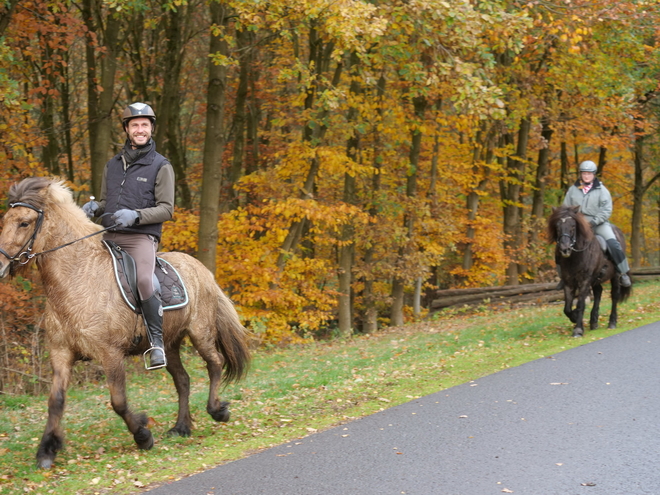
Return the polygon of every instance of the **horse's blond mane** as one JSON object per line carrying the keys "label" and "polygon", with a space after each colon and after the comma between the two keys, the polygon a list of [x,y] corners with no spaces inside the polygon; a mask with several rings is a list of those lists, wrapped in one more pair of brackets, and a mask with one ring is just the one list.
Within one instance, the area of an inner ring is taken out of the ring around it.
{"label": "horse's blond mane", "polygon": [[70,189],[66,186],[64,181],[55,178],[41,177],[34,177],[25,179],[19,183],[12,185],[9,191],[8,198],[9,203],[23,202],[43,210],[48,203],[52,203],[64,205],[74,205],[72,194]]}
{"label": "horse's blond mane", "polygon": [[64,205],[74,205],[74,203],[71,189],[67,186],[64,181],[53,181],[50,185],[49,190],[50,196],[53,202]]}
{"label": "horse's blond mane", "polygon": [[71,219],[75,218],[75,222],[70,222],[73,229],[79,232],[98,230],[98,226],[88,220],[83,211],[78,207],[74,201],[71,189],[66,185],[65,181],[58,178],[48,177],[31,177],[11,186],[8,196],[8,203],[26,203],[47,213],[59,212],[55,215],[66,215]]}

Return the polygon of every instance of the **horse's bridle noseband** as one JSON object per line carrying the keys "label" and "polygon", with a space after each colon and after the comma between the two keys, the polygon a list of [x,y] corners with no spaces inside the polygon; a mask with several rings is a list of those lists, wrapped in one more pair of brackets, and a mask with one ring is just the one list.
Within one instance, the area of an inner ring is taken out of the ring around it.
{"label": "horse's bridle noseband", "polygon": [[43,211],[27,203],[17,202],[9,204],[10,208],[19,207],[25,207],[33,210],[37,212],[38,216],[33,234],[31,236],[19,250],[17,254],[13,256],[9,255],[6,251],[0,248],[0,254],[4,255],[10,262],[17,262],[22,265],[26,264],[36,255],[31,252],[38,233],[42,226],[44,215]]}

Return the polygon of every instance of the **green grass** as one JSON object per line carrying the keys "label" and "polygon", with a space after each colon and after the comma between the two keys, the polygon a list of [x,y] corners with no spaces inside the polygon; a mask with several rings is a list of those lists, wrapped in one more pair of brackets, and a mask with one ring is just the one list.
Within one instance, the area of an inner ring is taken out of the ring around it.
{"label": "green grass", "polygon": [[[438,318],[347,340],[256,352],[248,379],[225,390],[222,398],[231,400],[232,418],[228,424],[216,424],[205,412],[208,384],[204,365],[191,349],[185,353],[185,362],[191,376],[191,406],[196,425],[191,438],[166,437],[165,432],[174,425],[176,414],[176,395],[168,373],[142,371],[137,360],[130,365],[129,396],[133,409],[148,413],[157,445],[149,452],[138,451],[121,419],[112,412],[105,382],[90,382],[70,389],[64,421],[67,442],[51,471],[36,470],[34,456],[45,422],[47,397],[0,396],[0,493],[72,494],[134,493],[253,453],[467,381],[659,320],[660,308],[655,301],[660,282],[636,284],[631,300],[619,307],[619,329],[588,331],[583,339],[571,338],[572,327],[559,304],[499,310],[482,309],[478,314],[461,311],[446,312]],[[604,300],[600,326],[606,327],[610,300]]]}

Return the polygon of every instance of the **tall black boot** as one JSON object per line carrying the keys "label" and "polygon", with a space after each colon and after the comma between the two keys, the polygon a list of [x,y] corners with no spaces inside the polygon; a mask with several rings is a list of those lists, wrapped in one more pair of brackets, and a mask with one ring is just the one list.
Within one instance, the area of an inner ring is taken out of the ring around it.
{"label": "tall black boot", "polygon": [[616,267],[616,269],[620,275],[620,284],[624,287],[631,287],[631,281],[628,274],[629,270],[629,266],[624,252],[620,243],[615,239],[608,239],[606,242],[610,255]]}
{"label": "tall black boot", "polygon": [[163,367],[167,364],[165,356],[162,329],[163,311],[161,301],[158,293],[154,293],[149,299],[141,301],[141,306],[144,318],[148,336],[151,347],[145,353],[150,352],[150,365],[146,368],[150,370]]}

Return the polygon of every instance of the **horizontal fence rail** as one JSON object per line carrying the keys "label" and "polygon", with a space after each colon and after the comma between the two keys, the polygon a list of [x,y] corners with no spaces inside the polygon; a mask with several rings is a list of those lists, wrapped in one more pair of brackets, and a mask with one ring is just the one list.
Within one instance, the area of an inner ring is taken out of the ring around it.
{"label": "horizontal fence rail", "polygon": [[[563,291],[557,290],[557,282],[531,284],[459,289],[448,289],[436,291],[430,306],[430,312],[435,312],[445,308],[486,305],[541,304],[563,301]],[[631,270],[632,282],[660,278],[660,267],[646,267]]]}

